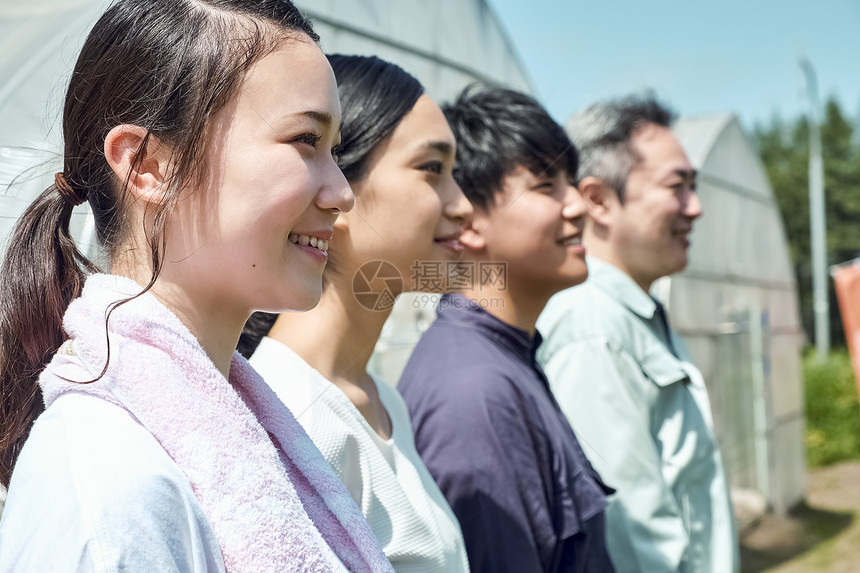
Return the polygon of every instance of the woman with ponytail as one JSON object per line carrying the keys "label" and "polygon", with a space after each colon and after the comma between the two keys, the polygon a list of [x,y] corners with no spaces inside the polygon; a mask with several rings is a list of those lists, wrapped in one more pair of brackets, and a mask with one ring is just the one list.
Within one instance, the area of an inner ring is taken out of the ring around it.
{"label": "woman with ponytail", "polygon": [[[100,18],[86,40],[71,77],[63,110],[64,166],[52,185],[28,208],[16,227],[0,272],[0,479],[9,492],[0,524],[0,571],[390,571],[390,566],[356,504],[296,420],[242,357],[233,352],[244,322],[253,311],[307,310],[318,303],[326,253],[291,239],[305,233],[330,240],[335,218],[352,207],[353,196],[335,162],[341,111],[334,77],[310,25],[287,0],[119,0]],[[111,261],[104,275],[77,250],[68,229],[72,207],[87,200],[94,215],[98,240]]]}

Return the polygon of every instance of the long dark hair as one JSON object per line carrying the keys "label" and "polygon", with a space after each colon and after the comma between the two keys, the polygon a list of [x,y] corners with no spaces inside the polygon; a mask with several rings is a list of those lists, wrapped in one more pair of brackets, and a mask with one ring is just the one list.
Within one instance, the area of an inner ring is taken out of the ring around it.
{"label": "long dark hair", "polygon": [[155,283],[163,263],[164,228],[181,189],[197,186],[205,169],[208,119],[233,98],[248,68],[288,40],[319,40],[310,25],[288,0],[120,0],[106,11],[92,29],[76,62],[66,95],[63,117],[64,150],[63,183],[51,186],[24,212],[13,233],[0,272],[0,484],[8,485],[14,463],[35,418],[44,409],[37,376],[66,338],[61,321],[70,302],[79,295],[86,275],[98,269],[78,251],[68,229],[75,195],[90,202],[99,243],[113,256],[128,232],[123,210],[127,182],[119,181],[104,157],[103,147],[106,135],[116,125],[133,124],[148,130],[135,158],[140,160],[152,135],[171,147],[171,176],[164,186],[164,201],[153,211],[152,224],[147,230],[153,273],[146,291]]}
{"label": "long dark hair", "polygon": [[[327,56],[336,77],[342,110],[341,143],[338,153],[338,164],[348,182],[353,183],[360,180],[366,176],[372,153],[394,130],[399,123],[411,110],[424,92],[422,84],[413,76],[398,66],[374,56],[365,56],[333,54]],[[256,349],[260,341],[271,329],[278,315],[273,313],[257,312],[247,321],[237,347],[242,355],[249,358]],[[327,267],[327,275],[332,271],[332,262],[330,258]]]}

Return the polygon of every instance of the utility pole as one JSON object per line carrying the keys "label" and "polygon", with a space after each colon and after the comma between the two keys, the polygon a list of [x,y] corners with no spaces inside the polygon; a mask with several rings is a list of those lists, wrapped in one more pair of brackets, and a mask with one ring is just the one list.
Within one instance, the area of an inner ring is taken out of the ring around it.
{"label": "utility pole", "polygon": [[827,285],[827,270],[825,203],[823,165],[821,151],[821,139],[819,121],[819,107],[816,74],[811,62],[804,57],[799,61],[805,77],[809,107],[808,117],[810,154],[809,159],[809,193],[811,250],[812,266],[814,323],[815,339],[818,360],[827,360],[830,346],[829,303]]}

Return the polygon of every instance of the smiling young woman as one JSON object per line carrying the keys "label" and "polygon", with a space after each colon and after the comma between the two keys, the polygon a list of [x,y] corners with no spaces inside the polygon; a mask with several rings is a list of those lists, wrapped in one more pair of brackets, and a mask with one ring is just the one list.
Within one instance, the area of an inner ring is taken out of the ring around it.
{"label": "smiling young woman", "polygon": [[[352,208],[353,196],[334,159],[341,113],[334,76],[307,20],[286,0],[119,0],[101,17],[85,42],[69,83],[64,112],[64,170],[20,219],[0,273],[0,421],[0,478],[9,491],[0,526],[0,571],[132,570],[137,571],[387,571],[391,568],[360,511],[299,424],[245,360],[233,351],[244,323],[253,310],[305,310],[318,303],[326,258],[291,239],[299,233],[331,234],[337,215]],[[72,208],[86,200],[91,206],[100,242],[110,256],[110,274],[102,274],[77,251],[68,226]]]}
{"label": "smiling young woman", "polygon": [[396,390],[368,374],[367,364],[391,307],[365,304],[354,292],[354,277],[370,267],[387,269],[388,295],[399,295],[422,262],[443,264],[460,258],[459,235],[471,215],[470,205],[452,176],[456,143],[441,109],[424,93],[421,85],[399,67],[374,57],[329,56],[337,78],[343,108],[342,143],[338,161],[355,194],[355,210],[338,218],[327,253],[330,262],[324,276],[325,287],[319,306],[307,313],[284,313],[250,335],[246,353],[253,350],[262,333],[267,332],[250,361],[293,412],[337,472],[364,513],[395,570],[460,572],[468,570],[464,544],[457,521],[415,450],[411,425],[404,404]]}

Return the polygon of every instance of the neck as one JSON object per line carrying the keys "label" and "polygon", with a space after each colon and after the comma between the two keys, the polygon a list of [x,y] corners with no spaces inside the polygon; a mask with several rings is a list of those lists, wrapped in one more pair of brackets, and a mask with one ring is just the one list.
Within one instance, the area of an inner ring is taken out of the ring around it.
{"label": "neck", "polygon": [[390,311],[373,311],[363,308],[354,298],[351,288],[332,281],[324,290],[319,305],[310,311],[299,313],[284,313],[280,315],[268,336],[288,346],[325,377],[341,387],[355,385],[364,388],[373,383],[366,371],[372,353]]}
{"label": "neck", "polygon": [[495,285],[487,284],[480,285],[478,289],[471,288],[459,291],[462,295],[478,303],[484,310],[506,323],[526,331],[533,336],[536,330],[536,323],[539,316],[552,294],[535,294],[540,292],[531,285],[521,285],[509,280],[506,288],[502,289]]}
{"label": "neck", "polygon": [[[176,283],[172,282],[166,277],[161,275],[150,291],[159,301],[175,314],[196,338],[212,362],[225,378],[229,378],[231,360],[248,313],[239,311],[230,312],[229,306],[218,300],[207,299],[204,292],[196,293],[189,292]],[[149,277],[132,276],[126,275],[142,285],[149,283]]]}

